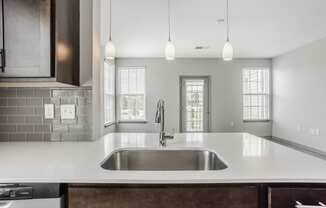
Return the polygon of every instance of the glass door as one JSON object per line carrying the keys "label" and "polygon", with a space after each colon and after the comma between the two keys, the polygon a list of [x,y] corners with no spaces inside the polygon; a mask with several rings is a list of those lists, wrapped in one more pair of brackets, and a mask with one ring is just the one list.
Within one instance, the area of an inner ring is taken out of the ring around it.
{"label": "glass door", "polygon": [[181,77],[181,118],[180,122],[181,132],[209,132],[209,113],[210,115],[209,106],[209,77]]}

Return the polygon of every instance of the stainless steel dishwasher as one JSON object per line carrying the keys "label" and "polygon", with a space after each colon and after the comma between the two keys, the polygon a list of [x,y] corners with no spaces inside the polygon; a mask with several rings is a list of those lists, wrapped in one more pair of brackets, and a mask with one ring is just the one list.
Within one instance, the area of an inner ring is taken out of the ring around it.
{"label": "stainless steel dishwasher", "polygon": [[0,184],[0,208],[64,208],[64,202],[62,193],[62,189],[60,184]]}

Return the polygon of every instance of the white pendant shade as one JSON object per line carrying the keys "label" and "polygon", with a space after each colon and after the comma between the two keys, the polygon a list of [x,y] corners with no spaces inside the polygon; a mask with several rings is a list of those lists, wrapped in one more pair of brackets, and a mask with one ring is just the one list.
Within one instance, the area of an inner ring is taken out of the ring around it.
{"label": "white pendant shade", "polygon": [[233,48],[230,42],[228,41],[227,41],[224,46],[223,50],[223,54],[222,54],[224,62],[225,61],[231,61],[233,58],[234,53]]}
{"label": "white pendant shade", "polygon": [[170,41],[168,41],[165,48],[165,56],[166,60],[174,60],[175,58],[175,48],[174,44]]}
{"label": "white pendant shade", "polygon": [[114,60],[116,55],[116,52],[114,44],[111,40],[109,41],[108,41],[105,47],[105,60],[107,61]]}

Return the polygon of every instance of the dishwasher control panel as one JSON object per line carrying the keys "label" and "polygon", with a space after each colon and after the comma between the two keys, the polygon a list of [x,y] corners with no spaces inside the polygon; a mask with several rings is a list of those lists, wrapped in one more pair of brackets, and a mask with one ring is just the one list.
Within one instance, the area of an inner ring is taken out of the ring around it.
{"label": "dishwasher control panel", "polygon": [[31,187],[0,187],[0,200],[12,200],[27,199],[31,199],[33,196],[33,188]]}

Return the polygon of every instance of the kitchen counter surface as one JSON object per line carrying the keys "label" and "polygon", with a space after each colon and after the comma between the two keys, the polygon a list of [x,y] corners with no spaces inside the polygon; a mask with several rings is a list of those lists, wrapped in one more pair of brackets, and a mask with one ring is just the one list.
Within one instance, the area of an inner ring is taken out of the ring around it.
{"label": "kitchen counter surface", "polygon": [[216,152],[227,163],[228,168],[224,170],[214,171],[159,171],[155,172],[145,171],[113,171],[105,170],[100,167],[101,162],[115,150],[122,148],[161,148],[158,144],[158,134],[115,133],[106,135],[98,141],[90,142],[75,142],[55,143],[32,142],[26,143],[20,142],[0,143],[0,183],[36,183],[40,182],[53,183],[135,183],[143,184],[152,183],[269,183],[277,182],[298,183],[304,182],[311,183],[326,183],[326,161],[267,140],[245,133],[220,133],[176,134],[174,140],[168,141],[167,148],[191,148],[208,149]]}

